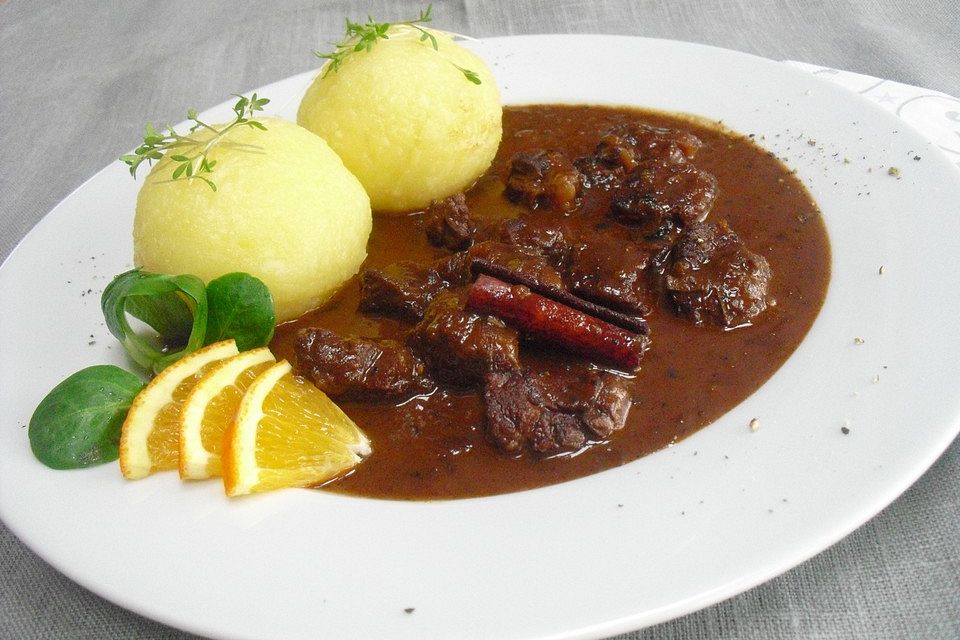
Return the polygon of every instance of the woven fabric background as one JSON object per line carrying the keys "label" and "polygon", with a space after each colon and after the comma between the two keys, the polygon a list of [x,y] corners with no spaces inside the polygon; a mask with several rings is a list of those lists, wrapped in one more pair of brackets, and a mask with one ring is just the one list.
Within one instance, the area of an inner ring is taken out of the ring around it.
{"label": "woven fabric background", "polygon": [[[0,0],[0,260],[8,253],[51,208],[101,168],[134,145],[145,120],[179,121],[186,106],[210,107],[229,96],[318,66],[310,51],[340,37],[344,16],[398,19],[415,15],[423,4],[407,0],[222,2]],[[437,26],[477,37],[537,33],[611,33],[686,40],[735,49],[771,58],[799,60],[900,81],[960,96],[960,4],[955,0],[805,2],[801,0],[522,0],[433,2]],[[960,443],[955,443],[926,475],[894,504],[842,542],[777,579],[716,606],[652,628],[617,637],[621,640],[692,638],[758,639],[911,638],[960,638]],[[0,639],[189,639],[194,637],[132,614],[81,588],[39,559],[0,524]]]}

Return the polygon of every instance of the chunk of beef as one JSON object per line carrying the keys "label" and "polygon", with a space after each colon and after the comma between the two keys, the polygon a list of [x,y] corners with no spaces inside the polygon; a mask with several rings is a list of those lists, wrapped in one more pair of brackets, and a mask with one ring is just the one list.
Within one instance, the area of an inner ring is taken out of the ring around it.
{"label": "chunk of beef", "polygon": [[458,287],[467,285],[472,281],[473,277],[471,267],[472,259],[468,251],[460,251],[438,260],[433,263],[432,267],[438,274],[441,279],[450,287]]}
{"label": "chunk of beef", "polygon": [[619,241],[600,235],[586,243],[576,245],[571,249],[567,280],[570,291],[581,297],[612,309],[635,315],[648,315],[652,309],[652,294],[648,285],[647,268],[650,262],[650,254],[636,243]]}
{"label": "chunk of beef", "polygon": [[747,324],[767,308],[767,294],[772,273],[766,258],[747,249],[735,232],[731,230],[724,220],[716,224],[701,224],[692,226],[681,235],[673,251],[672,263],[666,273],[665,286],[680,314],[689,318],[697,324],[712,323],[729,329]]}
{"label": "chunk of beef", "polygon": [[566,263],[570,246],[560,225],[517,218],[505,220],[498,226],[496,236],[499,241],[506,244],[521,248],[526,251],[544,256],[555,268],[562,269]]}
{"label": "chunk of beef", "polygon": [[610,188],[616,186],[643,161],[659,160],[665,163],[682,163],[693,158],[703,144],[695,135],[685,131],[655,127],[638,121],[613,127],[602,136],[593,155],[579,159],[574,163],[584,176],[585,186],[590,187]]}
{"label": "chunk of beef", "polygon": [[472,257],[467,251],[459,251],[428,264],[406,261],[391,264],[381,269],[369,269],[361,274],[360,283],[361,289],[360,310],[369,313],[398,316],[405,319],[420,320],[428,304],[442,290],[468,285],[473,280]]}
{"label": "chunk of beef", "polygon": [[673,163],[680,163],[694,158],[703,143],[694,135],[686,131],[656,127],[640,122],[634,122],[613,127],[602,136],[595,151],[595,156],[608,166],[620,166],[627,172],[632,171],[640,162],[651,159],[658,159]]}
{"label": "chunk of beef", "polygon": [[616,195],[610,202],[610,216],[618,222],[636,229],[638,236],[648,240],[660,240],[670,238],[678,229],[677,221],[670,213],[668,207],[659,206],[654,197],[627,189],[624,193]]}
{"label": "chunk of beef", "polygon": [[433,202],[424,213],[424,223],[427,236],[431,244],[454,251],[459,251],[468,248],[473,242],[476,228],[470,217],[470,213],[463,193],[459,193],[446,199]]}
{"label": "chunk of beef", "polygon": [[570,370],[560,373],[542,372],[537,375],[537,385],[545,406],[559,412],[576,416],[586,434],[595,439],[606,438],[624,426],[632,401],[628,392],[625,379],[612,373],[595,370],[587,370],[576,374]]}
{"label": "chunk of beef", "polygon": [[403,318],[416,320],[422,317],[425,309],[434,296],[448,286],[435,267],[410,261],[403,261],[386,266],[381,269],[368,269],[362,273],[360,280],[360,310],[367,313],[399,316]]}
{"label": "chunk of beef", "polygon": [[531,208],[543,207],[561,211],[571,211],[577,207],[582,183],[580,172],[563,153],[557,151],[535,150],[519,152],[512,157],[506,185],[505,194],[510,201],[521,203]]}
{"label": "chunk of beef", "polygon": [[434,388],[435,384],[427,373],[425,363],[406,345],[387,339],[343,338],[329,330],[313,327],[301,329],[297,334],[294,347],[297,371],[310,379],[318,388],[331,396],[371,400],[390,399],[394,400],[426,392]]}
{"label": "chunk of beef", "polygon": [[717,194],[717,181],[713,175],[698,169],[690,163],[671,163],[656,160],[643,162],[629,174],[611,202],[610,214],[613,219],[622,224],[638,227],[641,234],[650,239],[658,239],[669,235],[675,228],[703,221],[712,207]]}
{"label": "chunk of beef", "polygon": [[562,450],[577,450],[585,444],[586,436],[574,416],[552,411],[544,405],[533,378],[528,371],[513,370],[488,374],[485,381],[484,395],[487,419],[487,432],[497,446],[506,453],[521,453],[526,445],[538,453],[547,453]]}
{"label": "chunk of beef", "polygon": [[603,439],[624,426],[632,402],[622,378],[609,373],[590,370],[576,374],[571,372],[534,372],[516,369],[488,373],[486,377],[484,395],[486,406],[488,433],[500,449],[509,453],[519,453],[526,446],[539,453],[551,453],[559,451],[580,449],[589,439]]}
{"label": "chunk of beef", "polygon": [[515,274],[521,274],[526,278],[549,288],[564,288],[562,276],[546,258],[522,247],[510,245],[498,242],[488,241],[477,244],[468,251],[472,260],[501,267]]}
{"label": "chunk of beef", "polygon": [[481,383],[487,372],[519,367],[519,344],[517,332],[494,317],[479,314],[466,310],[460,296],[453,292],[447,291],[437,296],[428,307],[421,322],[417,324],[408,338],[408,343],[426,362],[432,374],[438,379],[457,386],[469,386]]}
{"label": "chunk of beef", "polygon": [[577,158],[573,164],[581,174],[584,188],[590,189],[595,188],[608,190],[621,184],[626,173],[621,165],[609,165],[594,155]]}

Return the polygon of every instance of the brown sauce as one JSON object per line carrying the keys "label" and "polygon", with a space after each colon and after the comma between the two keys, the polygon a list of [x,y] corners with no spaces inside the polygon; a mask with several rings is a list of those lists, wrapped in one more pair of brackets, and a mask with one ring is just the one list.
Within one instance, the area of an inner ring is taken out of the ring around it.
{"label": "brown sauce", "polygon": [[[456,498],[504,493],[562,482],[621,465],[668,446],[711,423],[759,388],[786,360],[802,340],[821,308],[829,279],[830,249],[822,219],[808,192],[791,171],[748,138],[685,118],[635,109],[582,106],[531,106],[505,108],[503,141],[493,166],[466,195],[472,215],[483,220],[558,213],[531,211],[507,201],[502,195],[505,167],[515,152],[537,148],[559,149],[574,157],[591,153],[600,131],[633,120],[692,132],[705,143],[696,158],[696,166],[717,176],[719,193],[708,220],[726,219],[751,249],[767,258],[774,274],[770,293],[777,302],[748,327],[725,331],[715,326],[696,326],[661,307],[648,318],[653,345],[630,386],[634,402],[626,426],[605,441],[593,443],[578,452],[546,458],[528,454],[517,457],[506,456],[488,442],[484,430],[484,408],[480,392],[439,391],[399,404],[338,402],[370,437],[374,453],[350,474],[326,485],[327,489],[357,495],[398,499]],[[397,320],[358,315],[359,286],[355,277],[329,306],[278,327],[272,346],[278,357],[293,359],[293,335],[302,326],[322,326],[343,335],[401,338],[407,325]],[[421,215],[375,216],[365,267],[376,267],[403,260],[428,261],[448,254],[426,242]],[[523,345],[524,364],[545,367],[557,366],[560,356]],[[602,193],[587,197],[582,209],[608,207]]]}

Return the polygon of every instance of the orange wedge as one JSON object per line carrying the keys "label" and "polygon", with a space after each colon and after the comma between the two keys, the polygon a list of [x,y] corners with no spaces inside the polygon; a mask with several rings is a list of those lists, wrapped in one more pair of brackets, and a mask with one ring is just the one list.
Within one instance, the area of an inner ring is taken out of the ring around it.
{"label": "orange wedge", "polygon": [[268,348],[264,347],[242,353],[214,364],[195,385],[186,398],[180,415],[179,436],[179,472],[182,479],[201,479],[221,475],[221,451],[224,434],[234,419],[243,394],[257,376],[276,361]]}
{"label": "orange wedge", "polygon": [[284,360],[261,373],[248,388],[240,403],[235,421],[226,433],[222,455],[223,477],[226,494],[233,496],[286,487],[297,487],[317,485],[349,471],[370,453],[369,440],[351,419],[324,394],[310,383],[292,374],[290,365]]}
{"label": "orange wedge", "polygon": [[183,403],[192,388],[212,364],[239,353],[233,339],[209,345],[182,358],[159,373],[135,398],[122,425],[119,452],[120,469],[126,479],[140,479],[156,471],[178,468],[179,448],[179,419]]}

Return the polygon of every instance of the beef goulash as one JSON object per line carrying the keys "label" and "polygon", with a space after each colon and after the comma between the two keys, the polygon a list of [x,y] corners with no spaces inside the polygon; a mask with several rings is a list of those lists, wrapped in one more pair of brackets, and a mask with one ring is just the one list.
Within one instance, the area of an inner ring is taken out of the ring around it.
{"label": "beef goulash", "polygon": [[495,494],[556,483],[614,467],[675,443],[723,414],[763,384],[796,348],[820,310],[829,278],[830,249],[822,220],[808,193],[792,172],[750,138],[702,121],[627,108],[555,105],[505,108],[503,141],[492,168],[470,189],[409,215],[376,217],[364,268],[327,307],[280,326],[271,347],[341,406],[371,438],[374,454],[352,473],[326,486],[347,493],[390,498],[448,498]]}

